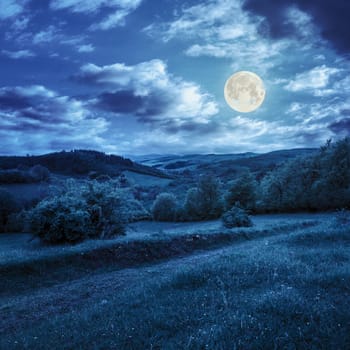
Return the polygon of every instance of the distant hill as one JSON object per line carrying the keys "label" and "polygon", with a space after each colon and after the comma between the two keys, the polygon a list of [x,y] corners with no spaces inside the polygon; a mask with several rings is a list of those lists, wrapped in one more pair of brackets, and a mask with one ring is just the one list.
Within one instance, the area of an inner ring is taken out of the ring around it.
{"label": "distant hill", "polygon": [[230,177],[241,170],[242,168],[246,168],[255,173],[263,174],[272,169],[282,162],[301,156],[307,156],[315,153],[319,149],[313,148],[300,148],[302,149],[281,150],[260,154],[250,152],[237,154],[193,154],[180,156],[178,155],[150,155],[138,156],[138,161],[145,165],[153,167],[171,173],[194,172],[198,174],[203,173],[210,173],[223,178]]}
{"label": "distant hill", "polygon": [[170,176],[160,169],[153,168],[133,161],[127,158],[115,155],[108,155],[101,152],[86,150],[74,150],[68,152],[64,151],[35,156],[0,156],[0,170],[31,167],[38,164],[44,166],[50,170],[50,172],[72,176],[87,175],[91,172],[95,172],[112,176],[116,176],[120,174],[124,171],[128,171],[137,173],[165,178]]}

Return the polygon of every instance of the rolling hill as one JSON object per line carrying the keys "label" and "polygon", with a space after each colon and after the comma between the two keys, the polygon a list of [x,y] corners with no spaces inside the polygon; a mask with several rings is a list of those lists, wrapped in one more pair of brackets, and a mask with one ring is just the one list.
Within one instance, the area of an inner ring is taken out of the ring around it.
{"label": "rolling hill", "polygon": [[166,172],[172,174],[180,174],[184,172],[199,173],[210,173],[221,178],[232,177],[233,174],[239,173],[242,168],[247,168],[251,171],[258,174],[263,174],[274,168],[279,164],[291,159],[301,156],[307,156],[316,152],[317,148],[300,148],[302,149],[281,150],[260,154],[250,152],[237,154],[208,154],[170,155],[147,155],[134,157],[134,159],[143,164]]}
{"label": "rolling hill", "polygon": [[69,176],[80,176],[87,175],[92,172],[112,176],[116,176],[125,171],[154,176],[162,178],[170,178],[164,171],[145,165],[135,162],[127,158],[115,155],[108,155],[101,152],[86,150],[74,150],[69,152],[64,151],[35,156],[0,156],[0,170],[17,169],[15,168],[23,169],[38,165],[44,166],[50,170],[50,172]]}

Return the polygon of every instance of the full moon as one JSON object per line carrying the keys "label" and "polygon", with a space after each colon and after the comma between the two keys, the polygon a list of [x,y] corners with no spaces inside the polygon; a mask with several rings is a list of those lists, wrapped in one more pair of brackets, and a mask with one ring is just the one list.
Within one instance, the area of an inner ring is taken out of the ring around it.
{"label": "full moon", "polygon": [[236,73],[229,77],[225,84],[224,91],[225,100],[230,107],[235,110],[239,112],[244,112],[246,113],[251,112],[259,108],[262,104],[264,100],[265,96],[265,90],[264,85],[262,80],[259,76],[252,72],[246,71],[241,71]]}

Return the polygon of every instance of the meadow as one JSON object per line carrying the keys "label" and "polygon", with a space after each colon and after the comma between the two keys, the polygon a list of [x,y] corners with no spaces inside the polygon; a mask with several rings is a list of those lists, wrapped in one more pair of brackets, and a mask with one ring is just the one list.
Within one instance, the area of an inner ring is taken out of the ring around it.
{"label": "meadow", "polygon": [[14,251],[28,243],[37,254],[24,261],[6,260],[2,265],[0,349],[261,349],[346,349],[350,347],[350,238],[349,227],[334,219],[335,214],[317,215],[308,217],[303,215],[258,216],[254,218],[255,227],[228,230],[220,226],[220,222],[164,224],[156,225],[138,223],[130,228],[131,237],[105,241],[99,247],[88,242],[72,247],[38,247],[35,242],[27,243],[20,236],[10,244]]}

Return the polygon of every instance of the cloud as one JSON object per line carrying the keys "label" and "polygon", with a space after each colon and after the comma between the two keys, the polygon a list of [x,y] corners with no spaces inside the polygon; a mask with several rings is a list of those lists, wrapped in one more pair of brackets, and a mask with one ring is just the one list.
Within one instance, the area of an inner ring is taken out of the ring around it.
{"label": "cloud", "polygon": [[50,43],[57,39],[57,38],[61,37],[58,30],[55,26],[51,25],[45,30],[41,31],[37,33],[33,36],[33,44],[37,45],[38,44],[46,43]]}
{"label": "cloud", "polygon": [[242,8],[242,0],[208,0],[194,6],[183,7],[180,13],[175,16],[174,20],[163,23],[154,23],[143,29],[147,34],[158,40],[160,38],[165,42],[172,40],[180,40],[191,44],[185,51],[186,55],[194,57],[205,56],[220,58],[228,58],[232,60],[235,68],[243,66],[262,71],[266,70],[274,66],[276,58],[277,60],[281,52],[291,45],[289,41],[283,40],[272,42],[263,37],[259,31],[259,27],[261,20],[257,17],[249,16]]}
{"label": "cloud", "polygon": [[34,34],[30,33],[26,33],[25,40],[30,42],[35,45],[50,45],[54,43],[56,46],[57,44],[66,45],[72,47],[76,52],[81,53],[86,53],[93,52],[95,49],[93,45],[89,43],[86,43],[87,39],[87,35],[72,35],[68,36],[64,34],[61,28],[51,25],[44,30],[38,32]]}
{"label": "cloud", "polygon": [[120,63],[104,66],[98,66],[94,64],[88,64],[84,65],[74,79],[82,83],[104,87],[105,91],[96,98],[90,101],[95,106],[117,114],[129,114],[135,116],[140,121],[147,123],[156,124],[160,127],[168,128],[170,124],[178,128],[190,121],[199,124],[205,124],[209,122],[210,118],[218,113],[217,104],[211,95],[202,91],[199,85],[184,80],[168,73],[166,64],[161,60],[156,59],[131,66]]}
{"label": "cloud", "polygon": [[95,49],[93,45],[91,44],[85,44],[81,45],[77,47],[77,51],[81,53],[89,53],[94,51]]}
{"label": "cloud", "polygon": [[331,67],[327,67],[325,64],[321,66],[317,66],[310,70],[296,75],[295,79],[290,81],[285,87],[286,90],[295,92],[302,91],[308,91],[318,96],[322,93],[322,89],[326,88],[330,82],[330,78],[335,74],[340,72],[340,69]]}
{"label": "cloud", "polygon": [[90,28],[92,30],[107,30],[117,26],[121,26],[125,24],[125,18],[139,7],[143,0],[93,0],[89,1],[83,0],[52,0],[50,4],[51,9],[56,10],[67,10],[74,13],[97,14],[107,9],[109,13],[108,15],[103,17],[101,21],[93,24]]}
{"label": "cloud", "polygon": [[28,1],[29,0],[1,0],[0,13],[0,20],[3,20],[10,19],[17,16],[23,12]]}
{"label": "cloud", "polygon": [[39,85],[30,86],[4,87],[0,88],[0,137],[2,141],[2,145],[12,145],[10,149],[5,149],[2,153],[14,154],[18,152],[29,152],[34,148],[37,152],[41,152],[58,149],[52,146],[56,142],[66,144],[67,148],[78,147],[83,145],[91,147],[100,147],[104,141],[100,135],[106,131],[108,124],[105,119],[96,117],[88,110],[82,101],[66,96],[59,95],[54,91]]}
{"label": "cloud", "polygon": [[1,50],[2,54],[10,58],[15,59],[19,59],[28,58],[36,56],[35,53],[29,50],[10,51],[7,50]]}
{"label": "cloud", "polygon": [[350,134],[350,118],[342,118],[344,119],[340,119],[334,122],[329,125],[329,129],[333,132],[338,135],[345,136],[349,136]]}
{"label": "cloud", "polygon": [[268,28],[264,31],[274,38],[288,37],[296,35],[300,29],[303,30],[302,26],[292,24],[288,19],[290,19],[290,9],[293,8],[301,12],[305,13],[304,18],[305,19],[295,16],[296,22],[305,21],[308,17],[308,22],[312,21],[314,25],[319,28],[319,33],[326,39],[333,43],[334,47],[341,52],[350,52],[350,33],[348,29],[348,15],[350,12],[350,3],[346,1],[340,0],[331,1],[325,0],[320,0],[315,3],[311,1],[297,0],[281,0],[277,1],[263,0],[246,0],[243,5],[245,9],[256,15],[262,16],[265,20],[264,25]]}

